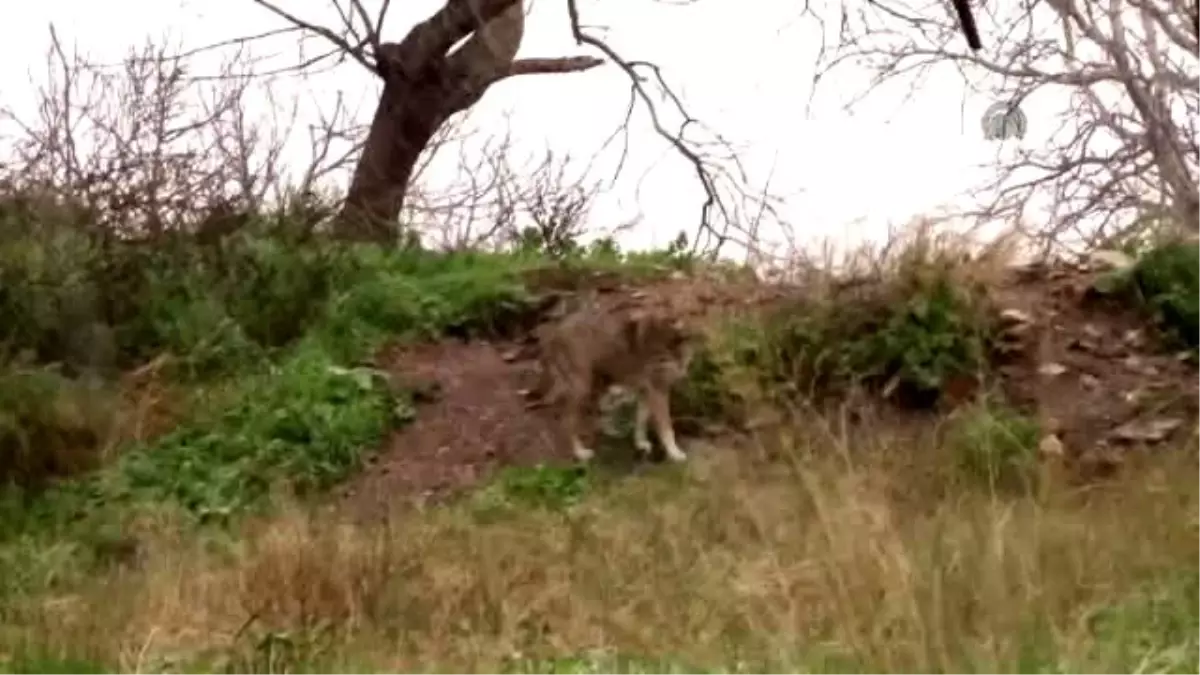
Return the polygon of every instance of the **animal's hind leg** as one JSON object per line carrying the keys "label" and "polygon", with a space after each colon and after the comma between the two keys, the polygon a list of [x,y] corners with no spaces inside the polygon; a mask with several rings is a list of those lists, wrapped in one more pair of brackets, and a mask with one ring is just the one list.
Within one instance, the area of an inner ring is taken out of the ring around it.
{"label": "animal's hind leg", "polygon": [[645,393],[650,415],[654,420],[657,434],[669,459],[676,462],[684,462],[688,457],[678,446],[675,435],[669,407],[669,392],[653,388],[648,388]]}

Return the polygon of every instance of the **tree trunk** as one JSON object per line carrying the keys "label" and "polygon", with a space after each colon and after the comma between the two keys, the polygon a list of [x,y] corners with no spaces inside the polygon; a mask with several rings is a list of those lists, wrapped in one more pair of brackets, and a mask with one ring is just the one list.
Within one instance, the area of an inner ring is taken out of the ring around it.
{"label": "tree trunk", "polygon": [[[334,224],[334,235],[348,240],[393,243],[401,233],[398,220],[416,163],[437,130],[453,115],[474,105],[494,82],[515,75],[538,73],[561,73],[585,71],[603,63],[594,57],[512,60],[522,34],[519,30],[508,38],[517,40],[498,56],[475,35],[463,47],[446,57],[440,43],[448,49],[453,40],[438,34],[454,22],[435,18],[416,26],[401,44],[385,43],[379,48],[377,73],[385,84],[342,208]],[[504,8],[515,6],[511,0],[489,0],[488,21]],[[467,4],[450,2],[443,11],[453,8],[463,14],[462,21],[471,21],[471,14],[465,13]],[[523,16],[518,2],[516,15],[523,27]],[[438,48],[427,54],[430,44]]]}
{"label": "tree trunk", "polygon": [[406,83],[394,78],[385,84],[336,226],[336,233],[340,238],[383,243],[395,241],[399,234],[398,219],[416,162],[438,128],[449,116],[445,110],[445,94],[437,81]]}

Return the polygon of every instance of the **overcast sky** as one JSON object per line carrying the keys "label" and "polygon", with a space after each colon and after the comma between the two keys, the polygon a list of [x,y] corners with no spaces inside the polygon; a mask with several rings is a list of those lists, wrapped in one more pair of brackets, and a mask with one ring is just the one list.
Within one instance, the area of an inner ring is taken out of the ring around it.
{"label": "overcast sky", "polygon": [[[734,142],[753,183],[761,185],[769,175],[773,191],[788,198],[781,213],[800,243],[876,235],[914,215],[956,200],[963,191],[987,178],[986,164],[1000,152],[1011,152],[1014,143],[1038,144],[1040,131],[1036,111],[1025,107],[1031,122],[1027,137],[1003,147],[982,138],[979,119],[995,98],[986,91],[970,91],[952,71],[930,81],[916,98],[904,104],[898,96],[877,95],[848,114],[840,108],[846,97],[861,91],[863,74],[843,69],[842,80],[823,84],[811,109],[807,110],[819,33],[814,23],[799,16],[799,0],[756,0],[751,14],[746,0],[702,0],[687,7],[643,0],[583,1],[584,22],[608,28],[604,37],[626,57],[656,61],[684,96],[689,112]],[[80,0],[42,0],[5,16],[0,91],[9,105],[28,105],[29,77],[41,77],[52,21],[63,40],[98,60],[116,61],[131,44],[168,32],[192,47],[279,27],[281,20],[247,0],[122,0],[105,4]],[[592,156],[622,119],[628,96],[628,80],[614,65],[579,74],[523,77],[496,84],[473,113],[474,124],[501,129],[509,123],[520,149],[534,155],[547,147],[582,158]],[[624,239],[635,246],[662,243],[695,224],[701,194],[690,169],[649,132],[644,121],[632,131],[633,155],[622,180],[601,198],[593,217],[598,224],[617,223],[640,215],[639,225]],[[562,56],[586,53],[572,43],[563,2],[536,0],[520,56]],[[304,95],[305,106],[341,93],[369,105],[380,85],[358,66],[350,65],[296,84],[289,95]],[[384,33],[385,39],[400,39],[412,22],[431,14],[441,0],[394,1]],[[254,50],[281,65],[296,60],[295,36],[258,43]],[[325,0],[288,0],[287,9],[310,19],[335,21]]]}

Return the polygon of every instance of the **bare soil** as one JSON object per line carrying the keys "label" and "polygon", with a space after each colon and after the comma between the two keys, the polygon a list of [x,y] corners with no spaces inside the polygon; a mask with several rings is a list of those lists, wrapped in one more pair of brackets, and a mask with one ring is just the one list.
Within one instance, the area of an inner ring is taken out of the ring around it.
{"label": "bare soil", "polygon": [[1198,401],[1196,365],[1187,351],[1172,351],[1143,314],[1110,298],[1103,297],[1091,290],[1098,270],[1066,267],[1015,269],[994,297],[1009,314],[1014,359],[1000,368],[1010,399],[1035,411],[1048,431],[1058,438],[1068,456],[1080,460],[1089,473],[1107,474],[1134,456],[1195,433]]}

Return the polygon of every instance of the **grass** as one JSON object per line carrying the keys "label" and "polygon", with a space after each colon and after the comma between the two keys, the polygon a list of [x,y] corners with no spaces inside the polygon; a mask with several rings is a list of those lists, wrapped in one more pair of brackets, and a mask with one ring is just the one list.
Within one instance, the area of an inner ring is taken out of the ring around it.
{"label": "grass", "polygon": [[[559,289],[595,272],[641,278],[700,267],[677,243],[665,251],[626,255],[611,243],[562,250],[550,269],[542,251],[437,253],[335,245],[310,247],[239,233],[217,256],[186,248],[129,247],[101,252],[69,232],[50,241],[0,242],[0,435],[0,475],[33,489],[0,489],[0,667],[17,672],[426,670],[516,672],[996,671],[1197,670],[1197,472],[1195,447],[1164,450],[1109,483],[1078,490],[1037,469],[1038,425],[1001,401],[981,400],[940,418],[929,414],[937,393],[964,376],[988,383],[991,330],[984,280],[964,278],[954,255],[923,240],[899,252],[863,284],[820,292],[761,322],[747,315],[717,327],[674,398],[681,431],[710,432],[714,422],[741,423],[770,401],[806,411],[749,439],[725,435],[695,449],[687,466],[509,468],[488,485],[444,508],[395,511],[385,522],[356,522],[329,508],[321,493],[355,473],[389,430],[419,414],[415,393],[398,389],[368,362],[388,340],[469,338],[526,331],[541,282]],[[164,364],[155,384],[172,392],[171,420],[153,433],[121,433],[123,381],[114,374],[152,358]],[[1186,264],[1141,262],[1140,296],[1160,320],[1188,319]],[[856,424],[797,405],[862,388],[925,412],[873,416],[860,405]],[[46,488],[36,477],[83,470]],[[609,426],[628,436],[627,405]]]}
{"label": "grass", "polygon": [[842,436],[814,423],[804,435],[793,437],[782,460],[764,461],[758,444],[705,446],[687,471],[651,471],[595,489],[561,488],[574,497],[557,508],[515,508],[483,517],[470,501],[426,512],[397,511],[387,523],[355,524],[298,504],[280,514],[249,519],[223,537],[185,537],[168,514],[144,524],[146,550],[139,563],[63,580],[55,590],[8,604],[0,632],[0,651],[19,672],[91,665],[93,670],[382,671],[596,672],[863,671],[1195,672],[1197,665],[1197,493],[1195,452],[1161,453],[1158,461],[1092,490],[995,496],[956,476],[945,456],[954,450],[926,432],[873,430]]}

